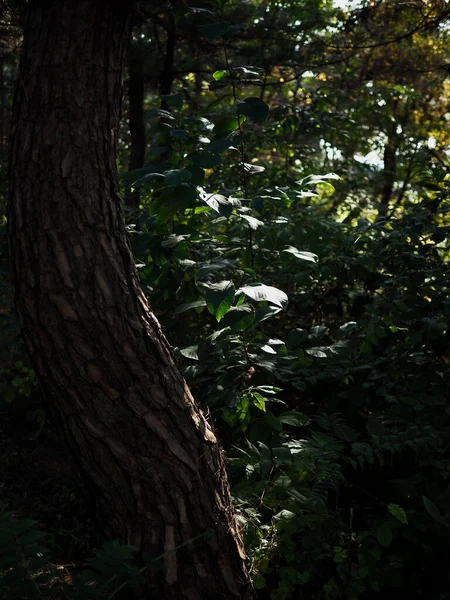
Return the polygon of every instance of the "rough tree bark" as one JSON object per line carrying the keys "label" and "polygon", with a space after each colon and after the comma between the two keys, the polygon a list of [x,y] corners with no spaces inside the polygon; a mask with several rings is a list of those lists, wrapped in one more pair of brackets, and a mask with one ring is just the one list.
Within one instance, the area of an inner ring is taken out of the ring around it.
{"label": "rough tree bark", "polygon": [[121,215],[121,201],[116,188],[116,149],[123,70],[130,31],[129,3],[119,3],[103,0],[30,0],[21,63],[21,73],[14,103],[10,177],[9,235],[16,303],[21,326],[42,387],[55,419],[96,490],[99,517],[107,537],[132,544],[154,556],[165,553],[165,573],[153,577],[151,597],[161,599],[249,598],[251,594],[221,451],[177,368],[169,346],[140,289]]}

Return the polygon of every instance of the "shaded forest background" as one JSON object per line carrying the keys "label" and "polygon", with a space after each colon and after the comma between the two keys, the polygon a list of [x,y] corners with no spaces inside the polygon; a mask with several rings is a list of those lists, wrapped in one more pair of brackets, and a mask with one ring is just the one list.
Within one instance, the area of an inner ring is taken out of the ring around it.
{"label": "shaded forest background", "polygon": [[[401,592],[412,598],[449,599],[450,470],[449,343],[449,88],[449,3],[434,0],[341,2],[265,0],[198,2],[196,7],[174,0],[142,4],[130,47],[119,149],[119,166],[124,215],[144,290],[176,353],[188,383],[227,450],[233,494],[245,536],[249,562],[257,597],[263,599],[395,598]],[[103,547],[87,491],[47,412],[27,356],[13,310],[5,232],[9,117],[17,75],[25,2],[3,2],[0,18],[0,205],[2,217],[0,291],[0,458],[2,510],[0,514],[0,598],[100,598],[139,578],[131,549],[108,543],[91,558],[93,549]]]}

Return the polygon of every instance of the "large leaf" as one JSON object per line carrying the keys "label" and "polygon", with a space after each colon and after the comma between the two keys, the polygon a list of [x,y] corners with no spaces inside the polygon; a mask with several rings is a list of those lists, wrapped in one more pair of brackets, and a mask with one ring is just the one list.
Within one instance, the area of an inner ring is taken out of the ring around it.
{"label": "large leaf", "polygon": [[228,70],[218,70],[213,73],[213,78],[218,81],[225,77],[230,75],[230,71]]}
{"label": "large leaf", "polygon": [[181,242],[185,240],[190,238],[190,235],[178,235],[172,234],[167,237],[161,242],[162,247],[166,249],[169,249],[176,246]]}
{"label": "large leaf", "polygon": [[222,269],[227,268],[233,267],[233,262],[224,258],[223,260],[201,266],[198,270],[195,277],[198,282],[206,280],[214,273]]}
{"label": "large leaf", "polygon": [[282,251],[289,253],[302,260],[308,261],[310,262],[317,263],[318,261],[318,257],[316,254],[309,252],[305,251],[301,251],[296,248],[292,246],[289,246]]}
{"label": "large leaf", "polygon": [[245,305],[230,308],[223,321],[223,325],[239,331],[243,331],[252,325],[255,318],[255,312],[252,306],[243,304]]}
{"label": "large leaf", "polygon": [[239,129],[239,125],[240,121],[234,116],[225,116],[220,118],[215,125],[214,130],[214,134],[219,137],[224,137],[233,132]]}
{"label": "large leaf", "polygon": [[208,151],[209,150],[202,150],[200,151],[196,151],[188,155],[187,159],[199,167],[205,169],[209,169],[214,167],[221,163],[221,159],[219,155]]}
{"label": "large leaf", "polygon": [[377,527],[376,533],[377,539],[380,545],[384,547],[388,547],[391,543],[393,538],[392,532],[390,528],[386,523],[383,523]]}
{"label": "large leaf", "polygon": [[235,298],[235,287],[231,281],[222,281],[214,284],[209,284],[206,294],[205,300],[206,298],[207,307],[211,314],[213,314],[219,323],[222,318],[229,310]]}
{"label": "large leaf", "polygon": [[226,197],[221,194],[208,194],[200,190],[200,198],[209,206],[215,211],[219,213],[223,211],[223,207],[227,206],[231,213],[232,208],[229,201]]}
{"label": "large leaf", "polygon": [[277,306],[268,305],[268,306],[261,307],[256,310],[256,316],[252,326],[254,326],[274,316],[280,312],[281,308]]}
{"label": "large leaf", "polygon": [[244,170],[250,174],[254,174],[259,173],[265,171],[265,167],[248,163],[244,163]]}
{"label": "large leaf", "polygon": [[389,512],[398,520],[403,524],[408,524],[408,522],[405,510],[400,506],[396,504],[389,504],[388,507]]}
{"label": "large leaf", "polygon": [[175,116],[174,118],[171,113],[165,110],[161,109],[151,109],[147,111],[146,110],[145,115],[148,117],[161,117],[165,119],[171,120],[175,120]]}
{"label": "large leaf", "polygon": [[238,216],[246,221],[249,225],[251,229],[256,230],[260,227],[264,225],[264,222],[261,221],[255,218],[248,215],[243,214],[239,214]]}
{"label": "large leaf", "polygon": [[231,135],[227,137],[214,140],[208,145],[208,151],[212,153],[220,154],[231,148],[235,149],[235,144],[236,142],[233,135],[232,137]]}
{"label": "large leaf", "polygon": [[180,305],[175,311],[175,314],[180,314],[184,312],[193,308],[196,308],[206,306],[206,303],[204,299],[192,302]]}
{"label": "large leaf", "polygon": [[423,495],[422,494],[422,499],[424,506],[427,511],[434,519],[438,520],[441,518],[441,514],[439,509],[430,499]]}
{"label": "large leaf", "polygon": [[192,360],[198,361],[199,360],[198,353],[198,346],[191,346],[180,350],[180,352],[183,356]]}
{"label": "large leaf", "polygon": [[166,183],[172,187],[176,187],[180,185],[184,182],[190,181],[192,174],[189,170],[185,169],[172,169],[174,170],[169,170],[164,173],[164,178]]}
{"label": "large leaf", "polygon": [[266,301],[282,308],[288,301],[287,295],[282,291],[277,288],[258,283],[242,287],[238,291],[238,293],[242,293],[256,301]]}
{"label": "large leaf", "polygon": [[236,102],[239,112],[245,115],[250,118],[255,122],[261,122],[265,121],[269,113],[269,107],[264,101],[257,97],[249,97],[243,101],[237,100]]}
{"label": "large leaf", "polygon": [[179,92],[174,94],[162,95],[161,97],[167,104],[169,106],[180,109],[183,105],[183,95]]}

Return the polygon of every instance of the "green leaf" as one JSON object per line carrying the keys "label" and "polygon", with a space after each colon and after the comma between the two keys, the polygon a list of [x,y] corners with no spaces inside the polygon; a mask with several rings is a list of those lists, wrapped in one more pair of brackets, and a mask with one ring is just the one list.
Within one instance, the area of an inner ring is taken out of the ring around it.
{"label": "green leaf", "polygon": [[175,314],[180,314],[189,310],[193,308],[203,307],[207,305],[205,300],[199,300],[197,301],[196,301],[180,305],[175,311]]}
{"label": "green leaf", "polygon": [[213,78],[218,81],[225,77],[230,75],[230,71],[226,70],[218,70],[213,73]]}
{"label": "green leaf", "polygon": [[149,173],[140,179],[136,180],[133,185],[135,187],[147,181],[164,181],[164,175],[160,173]]}
{"label": "green leaf", "polygon": [[197,361],[199,360],[198,353],[198,346],[191,346],[180,350],[180,353],[187,358]]}
{"label": "green leaf", "polygon": [[213,140],[208,146],[208,151],[213,153],[220,154],[231,148],[235,149],[235,141],[232,136],[228,136],[230,137]]}
{"label": "green leaf", "polygon": [[318,261],[318,256],[315,254],[310,252],[304,251],[300,251],[296,248],[292,246],[289,246],[282,251],[285,252],[289,253],[302,260],[308,261],[310,262],[317,263]]}
{"label": "green leaf", "polygon": [[227,116],[220,118],[217,122],[214,127],[214,134],[219,137],[225,137],[229,134],[239,129],[239,121],[237,117],[231,116]]}
{"label": "green leaf", "polygon": [[175,116],[174,118],[171,113],[165,110],[161,109],[151,109],[147,111],[146,110],[145,115],[148,117],[161,117],[168,120],[175,120]]}
{"label": "green leaf", "polygon": [[252,76],[256,76],[259,77],[263,75],[264,75],[265,71],[264,69],[260,67],[250,66],[241,66],[237,67],[234,67],[232,70],[233,73],[241,75],[246,78],[248,78]]}
{"label": "green leaf", "polygon": [[405,510],[400,506],[396,504],[389,504],[388,507],[389,512],[398,520],[403,524],[408,524],[408,522]]}
{"label": "green leaf", "polygon": [[270,305],[261,307],[256,310],[256,314],[255,319],[253,323],[253,327],[264,321],[274,316],[280,312],[282,308]]}
{"label": "green leaf", "polygon": [[344,337],[351,331],[355,330],[357,327],[357,323],[354,321],[350,321],[340,326],[335,336],[337,340],[338,340]]}
{"label": "green leaf", "polygon": [[187,159],[199,167],[206,169],[210,169],[217,165],[221,163],[221,159],[219,155],[208,151],[209,150],[204,150],[198,151],[192,153],[187,156]]}
{"label": "green leaf", "polygon": [[391,543],[393,538],[392,531],[386,523],[381,523],[383,524],[379,525],[376,531],[376,536],[378,541],[380,545],[384,547],[388,547]]}
{"label": "green leaf", "polygon": [[275,355],[276,354],[276,350],[273,349],[270,345],[266,344],[265,343],[262,347],[261,345],[261,351],[265,352],[269,354]]}
{"label": "green leaf", "polygon": [[261,393],[269,395],[274,395],[279,392],[283,390],[282,389],[274,386],[256,386],[258,387],[252,389],[258,389]]}
{"label": "green leaf", "polygon": [[191,174],[190,183],[194,186],[201,186],[205,184],[205,170],[201,168],[196,165],[192,165],[187,169]]}
{"label": "green leaf", "polygon": [[282,308],[288,301],[287,295],[282,291],[274,287],[265,285],[265,284],[256,283],[240,288],[237,293],[242,293],[256,301],[267,301]]}
{"label": "green leaf", "polygon": [[254,584],[255,589],[262,589],[266,587],[266,583],[265,579],[260,573],[254,572],[252,577],[253,581],[253,586]]}
{"label": "green leaf", "polygon": [[304,350],[307,354],[316,358],[328,358],[328,355],[319,347],[315,348],[312,348]]}
{"label": "green leaf", "polygon": [[207,307],[211,314],[213,314],[219,323],[222,318],[229,310],[235,298],[235,287],[231,281],[223,281],[214,284],[210,284],[207,290],[205,300],[206,298]]}
{"label": "green leaf", "polygon": [[161,246],[166,249],[168,249],[172,248],[176,246],[181,242],[185,240],[190,238],[190,235],[179,235],[171,234],[162,241]]}
{"label": "green leaf", "polygon": [[188,182],[192,178],[192,174],[189,170],[185,169],[172,169],[174,170],[169,170],[164,173],[164,178],[166,183],[172,187],[176,187],[180,185],[184,182]]}
{"label": "green leaf", "polygon": [[199,194],[201,200],[203,201],[215,211],[219,213],[223,212],[223,207],[227,207],[227,208],[231,214],[232,206],[228,198],[221,194],[208,194],[201,190]]}
{"label": "green leaf", "polygon": [[260,410],[264,412],[266,411],[265,400],[263,396],[254,390],[253,390],[248,394],[250,395],[254,405],[255,406]]}
{"label": "green leaf", "polygon": [[324,182],[327,182],[327,180],[340,180],[341,178],[340,176],[334,173],[329,173],[322,175],[310,175],[297,182],[298,184],[303,185],[311,185]]}
{"label": "green leaf", "polygon": [[235,307],[231,307],[230,309],[224,318],[223,325],[231,328],[238,331],[244,331],[253,324],[255,317],[255,312],[252,306],[246,304]]}
{"label": "green leaf", "polygon": [[249,225],[251,229],[256,230],[260,227],[264,225],[264,222],[261,221],[255,218],[248,215],[243,214],[239,214],[238,216],[246,221]]}
{"label": "green leaf", "polygon": [[208,280],[210,276],[220,270],[231,267],[232,263],[225,259],[217,262],[204,265],[197,270],[195,277],[196,281],[200,282],[204,280]]}
{"label": "green leaf", "polygon": [[438,520],[441,518],[441,514],[439,508],[430,500],[426,497],[427,496],[422,495],[422,499],[424,506],[426,510],[434,519]]}
{"label": "green leaf", "polygon": [[165,95],[161,95],[161,97],[169,106],[180,109],[183,105],[183,97],[181,93],[177,93],[175,94]]}
{"label": "green leaf", "polygon": [[265,167],[248,163],[244,163],[244,170],[250,174],[254,174],[259,173],[265,171]]}
{"label": "green leaf", "polygon": [[265,121],[269,113],[269,107],[264,101],[257,97],[249,97],[243,101],[237,100],[236,102],[239,112],[245,115],[250,118],[255,122],[261,122]]}
{"label": "green leaf", "polygon": [[192,7],[188,6],[187,8],[191,11],[195,13],[202,13],[212,15],[212,16],[216,16],[216,13],[207,9],[198,7]]}
{"label": "green leaf", "polygon": [[239,403],[236,407],[236,415],[239,421],[244,421],[248,414],[249,410],[250,403],[249,398],[245,394],[241,399]]}

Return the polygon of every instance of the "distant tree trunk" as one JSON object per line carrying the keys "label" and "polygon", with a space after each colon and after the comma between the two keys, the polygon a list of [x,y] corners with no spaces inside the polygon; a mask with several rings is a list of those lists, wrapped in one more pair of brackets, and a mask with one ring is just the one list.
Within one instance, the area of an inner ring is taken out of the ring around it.
{"label": "distant tree trunk", "polygon": [[[166,48],[164,57],[163,68],[161,73],[160,90],[161,95],[169,95],[172,89],[174,76],[174,63],[176,43],[176,21],[173,13],[169,13],[168,18],[167,35]],[[166,110],[170,110],[169,106],[163,99],[160,107]],[[172,10],[173,12],[176,8],[177,0],[171,0]]]}
{"label": "distant tree trunk", "polygon": [[251,594],[221,451],[177,368],[169,346],[140,289],[123,221],[116,181],[116,150],[123,71],[131,25],[130,3],[115,3],[105,0],[30,0],[21,63],[21,72],[14,102],[10,176],[9,237],[17,309],[24,336],[52,414],[96,491],[100,521],[107,536],[134,545],[153,556],[164,554],[165,571],[154,576],[144,598],[200,600],[249,598]]}
{"label": "distant tree trunk", "polygon": [[[130,153],[128,167],[129,172],[143,167],[145,158],[146,145],[145,132],[144,107],[144,58],[142,49],[136,45],[131,44],[128,62],[128,103],[130,138]],[[139,190],[132,192],[129,190],[126,195],[126,203],[131,206],[137,206],[139,203]]]}

